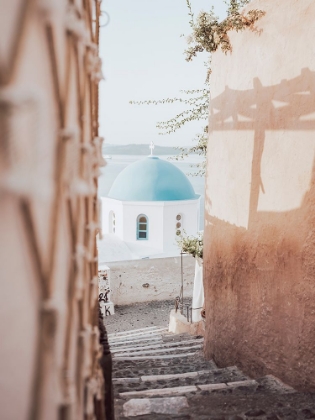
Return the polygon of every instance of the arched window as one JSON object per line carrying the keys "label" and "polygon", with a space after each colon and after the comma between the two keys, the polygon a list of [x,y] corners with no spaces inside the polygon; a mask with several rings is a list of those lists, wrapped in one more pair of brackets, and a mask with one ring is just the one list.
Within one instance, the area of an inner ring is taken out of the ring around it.
{"label": "arched window", "polygon": [[137,240],[147,240],[148,238],[148,220],[147,216],[143,215],[139,215],[137,219]]}
{"label": "arched window", "polygon": [[109,216],[109,233],[115,233],[116,227],[115,213],[112,211],[110,211]]}

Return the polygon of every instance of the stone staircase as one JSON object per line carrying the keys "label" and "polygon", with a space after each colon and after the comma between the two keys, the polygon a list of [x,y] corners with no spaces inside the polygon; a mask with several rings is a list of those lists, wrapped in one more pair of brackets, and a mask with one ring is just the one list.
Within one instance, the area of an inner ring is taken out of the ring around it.
{"label": "stone staircase", "polygon": [[315,418],[315,395],[299,393],[269,375],[257,380],[250,379],[235,366],[219,369],[213,361],[207,361],[202,357],[203,338],[183,334],[175,335],[168,333],[167,329],[162,327],[150,327],[137,330],[109,334],[109,341],[113,358],[113,378],[116,419],[154,419],[231,420],[258,419],[265,420],[289,419],[294,420]]}

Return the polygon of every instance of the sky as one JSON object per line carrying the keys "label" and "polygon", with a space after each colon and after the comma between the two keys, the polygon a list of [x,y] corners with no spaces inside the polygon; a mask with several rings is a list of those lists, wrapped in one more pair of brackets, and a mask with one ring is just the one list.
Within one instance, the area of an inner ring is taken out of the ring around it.
{"label": "sky", "polygon": [[[101,28],[100,53],[103,64],[103,72],[105,79],[100,85],[100,135],[104,137],[107,144],[153,143],[168,146],[190,146],[195,135],[200,132],[205,123],[193,122],[173,134],[161,136],[156,126],[157,121],[166,121],[185,109],[181,104],[164,105],[131,105],[128,101],[151,100],[178,97],[183,89],[201,89],[205,87],[206,69],[204,65],[207,55],[200,57],[189,63],[185,61],[184,51],[187,46],[185,38],[180,35],[190,35],[189,17],[186,0],[103,0],[102,8],[110,17],[109,24]],[[208,11],[213,4],[216,13],[220,18],[224,17],[226,6],[222,0],[191,0],[193,11],[196,16],[200,10]]]}

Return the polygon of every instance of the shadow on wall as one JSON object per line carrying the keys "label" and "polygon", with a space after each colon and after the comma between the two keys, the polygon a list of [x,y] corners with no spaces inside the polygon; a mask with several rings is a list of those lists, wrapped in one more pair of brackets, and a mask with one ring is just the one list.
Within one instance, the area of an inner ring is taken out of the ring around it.
{"label": "shadow on wall", "polygon": [[[274,374],[286,382],[302,389],[315,389],[315,187],[315,162],[309,175],[310,184],[299,207],[285,211],[259,211],[259,194],[266,194],[261,168],[267,130],[277,132],[281,136],[294,132],[295,142],[301,132],[307,132],[308,145],[297,142],[300,148],[311,146],[310,155],[315,151],[315,115],[311,116],[315,111],[315,72],[303,68],[299,77],[272,86],[262,86],[258,78],[253,80],[254,89],[245,91],[232,90],[227,87],[221,95],[211,100],[210,142],[217,131],[233,131],[236,135],[234,150],[237,154],[237,143],[242,131],[251,130],[254,134],[253,147],[247,228],[237,226],[221,219],[219,214],[212,214],[212,203],[217,197],[206,196],[206,217],[204,267],[207,322],[205,351],[208,358],[213,357],[219,366],[238,364],[247,372],[255,376],[270,373]],[[292,176],[296,178],[304,162],[297,160],[292,168]],[[280,143],[283,149],[286,140],[285,136]],[[286,158],[280,154],[279,160]],[[285,190],[285,177],[282,182]],[[240,166],[242,161],[239,155]]]}
{"label": "shadow on wall", "polygon": [[[315,112],[315,73],[306,68],[301,70],[301,75],[291,80],[283,80],[280,84],[271,86],[263,86],[258,78],[253,79],[253,90],[242,91],[232,90],[227,87],[221,95],[211,100],[211,109],[210,126],[212,131],[243,130],[249,130],[254,131],[254,145],[251,183],[249,226],[255,222],[258,205],[259,189],[264,193],[264,186],[261,177],[261,160],[264,148],[266,130],[298,131],[315,130],[315,120],[308,120],[303,118]],[[277,100],[282,106],[278,107],[274,106]],[[245,117],[246,121],[240,121],[239,116]],[[266,118],[261,118],[262,114]]]}

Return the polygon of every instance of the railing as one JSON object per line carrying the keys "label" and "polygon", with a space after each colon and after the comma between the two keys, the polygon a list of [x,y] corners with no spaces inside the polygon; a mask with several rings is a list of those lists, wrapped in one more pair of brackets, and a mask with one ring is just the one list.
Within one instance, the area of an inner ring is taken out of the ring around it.
{"label": "railing", "polygon": [[98,323],[100,334],[99,340],[102,348],[102,355],[100,359],[100,365],[103,373],[104,383],[104,389],[105,393],[104,398],[104,411],[106,415],[106,420],[115,420],[114,409],[114,396],[112,378],[112,357],[108,341],[108,338],[103,316],[100,306],[99,305],[98,318]]}
{"label": "railing", "polygon": [[195,310],[202,310],[203,308],[204,307],[193,308],[191,304],[187,303],[184,303],[184,274],[183,259],[183,255],[188,255],[188,253],[181,252],[181,282],[180,295],[176,297],[175,302],[175,311],[180,310],[180,313],[184,316],[185,316],[188,322],[192,323],[192,311]]}

